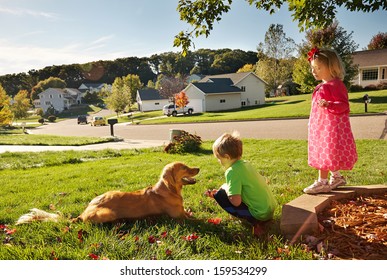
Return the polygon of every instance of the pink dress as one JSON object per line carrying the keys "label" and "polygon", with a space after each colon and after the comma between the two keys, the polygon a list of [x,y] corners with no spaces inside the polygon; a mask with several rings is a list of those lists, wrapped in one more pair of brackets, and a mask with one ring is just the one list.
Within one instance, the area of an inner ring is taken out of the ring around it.
{"label": "pink dress", "polygon": [[[349,117],[349,109],[348,92],[343,82],[339,79],[335,79],[318,85],[315,89],[312,96],[312,104],[308,127],[308,164],[316,169],[333,171],[344,170],[351,170],[356,162],[358,158],[354,139],[351,128]],[[329,107],[318,107],[318,101],[322,98],[329,102]]]}

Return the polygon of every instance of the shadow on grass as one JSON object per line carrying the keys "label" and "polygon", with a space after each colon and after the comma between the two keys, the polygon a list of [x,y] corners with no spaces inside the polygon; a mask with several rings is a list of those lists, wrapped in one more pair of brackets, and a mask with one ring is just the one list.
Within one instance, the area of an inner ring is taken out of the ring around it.
{"label": "shadow on grass", "polygon": [[[371,103],[380,104],[382,104],[387,103],[387,96],[374,96],[370,95],[369,98],[371,99]],[[348,101],[355,103],[364,103],[364,102],[363,98],[353,98],[355,99],[351,99]]]}

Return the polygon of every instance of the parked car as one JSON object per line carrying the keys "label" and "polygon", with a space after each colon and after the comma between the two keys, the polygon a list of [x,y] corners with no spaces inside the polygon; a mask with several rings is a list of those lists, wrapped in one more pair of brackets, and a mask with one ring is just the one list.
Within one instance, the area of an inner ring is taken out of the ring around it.
{"label": "parked car", "polygon": [[91,125],[92,126],[96,126],[100,125],[101,126],[105,126],[106,124],[106,119],[104,117],[98,116],[93,116],[91,123],[90,121]]}
{"label": "parked car", "polygon": [[192,114],[194,110],[192,106],[179,107],[174,104],[168,104],[163,107],[163,114],[169,116],[177,116],[177,114]]}
{"label": "parked car", "polygon": [[83,123],[88,124],[88,120],[86,115],[79,115],[77,118],[77,123],[78,125]]}

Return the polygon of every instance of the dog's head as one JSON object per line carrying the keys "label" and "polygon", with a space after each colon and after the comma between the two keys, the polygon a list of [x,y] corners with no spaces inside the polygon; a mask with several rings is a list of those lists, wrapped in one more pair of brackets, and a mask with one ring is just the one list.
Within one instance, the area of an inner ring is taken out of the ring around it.
{"label": "dog's head", "polygon": [[180,191],[183,185],[192,184],[196,184],[196,178],[192,178],[199,173],[200,169],[198,168],[191,168],[184,164],[180,162],[174,162],[165,166],[162,173],[161,178],[165,185],[172,190]]}

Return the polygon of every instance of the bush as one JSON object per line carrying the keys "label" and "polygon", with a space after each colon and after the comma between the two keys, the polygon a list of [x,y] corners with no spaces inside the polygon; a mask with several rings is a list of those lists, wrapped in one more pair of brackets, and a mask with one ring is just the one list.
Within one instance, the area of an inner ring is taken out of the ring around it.
{"label": "bush", "polygon": [[51,115],[47,118],[49,122],[55,122],[56,118],[56,116],[52,115]]}
{"label": "bush", "polygon": [[360,85],[351,85],[349,89],[349,92],[360,92],[364,90],[362,86]]}
{"label": "bush", "polygon": [[164,149],[165,152],[173,154],[177,153],[180,154],[186,153],[195,152],[199,151],[202,143],[201,137],[196,135],[191,134],[185,131],[181,131],[181,134],[177,136],[174,136],[173,141],[167,145]]}
{"label": "bush", "polygon": [[45,121],[44,118],[41,118],[37,121],[41,124],[44,124]]}

